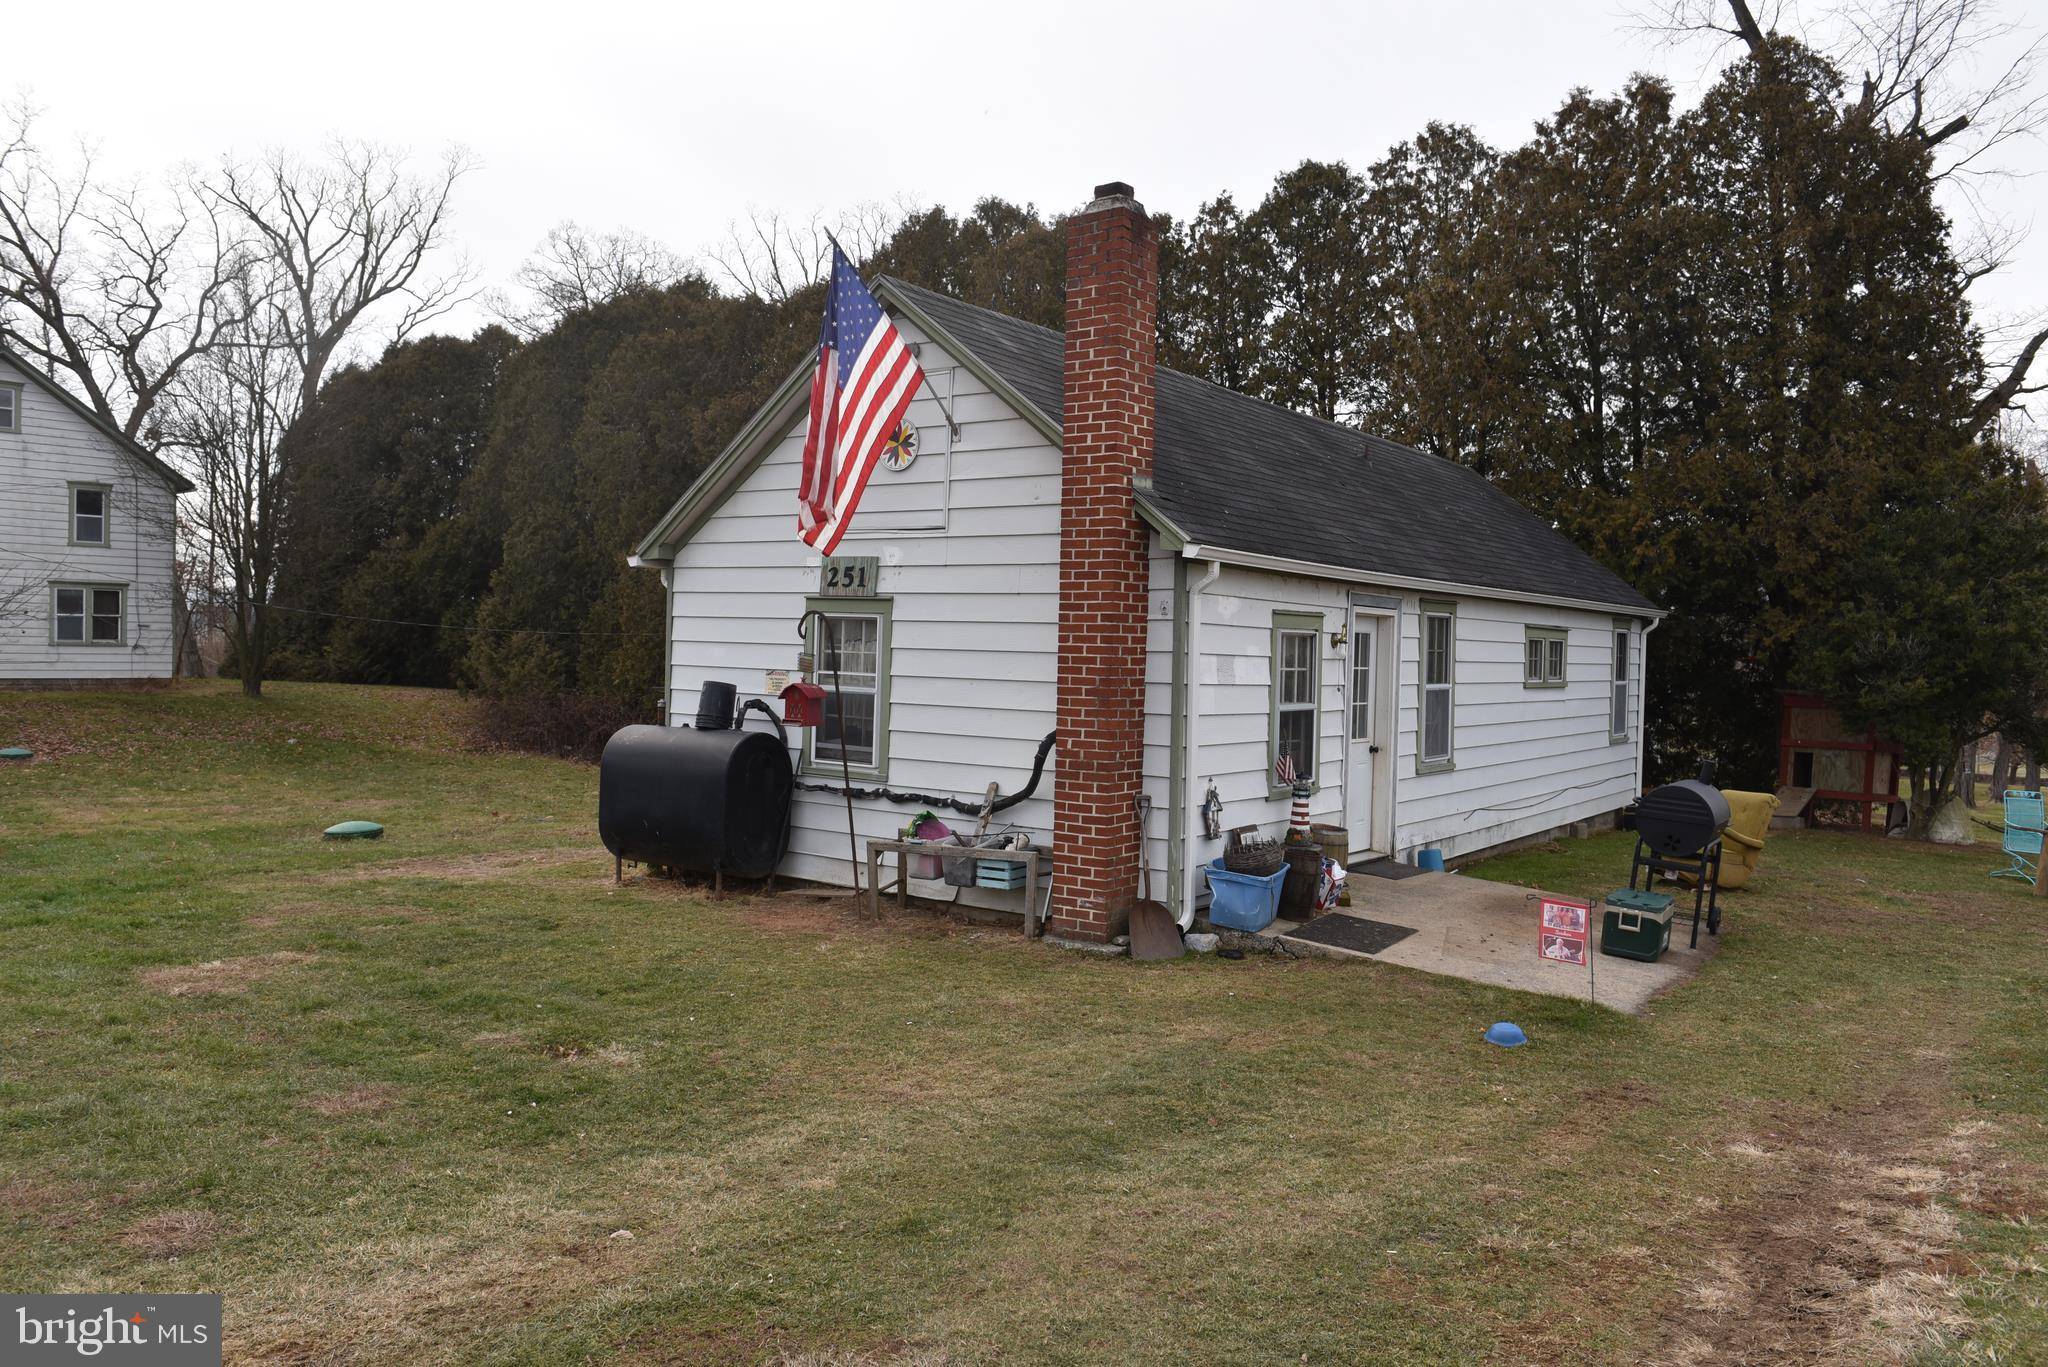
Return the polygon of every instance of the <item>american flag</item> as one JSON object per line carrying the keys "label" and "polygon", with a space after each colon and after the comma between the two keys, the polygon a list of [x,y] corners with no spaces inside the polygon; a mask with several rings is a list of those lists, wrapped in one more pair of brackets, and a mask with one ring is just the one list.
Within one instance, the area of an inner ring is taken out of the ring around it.
{"label": "american flag", "polygon": [[813,381],[799,492],[799,538],[826,555],[833,554],[857,508],[873,470],[923,380],[923,372],[898,332],[835,242],[831,285],[823,313],[817,369]]}

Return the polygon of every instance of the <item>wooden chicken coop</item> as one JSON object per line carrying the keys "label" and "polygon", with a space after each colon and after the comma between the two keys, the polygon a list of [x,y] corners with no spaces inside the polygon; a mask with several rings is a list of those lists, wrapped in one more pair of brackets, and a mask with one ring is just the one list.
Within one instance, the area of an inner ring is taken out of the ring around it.
{"label": "wooden chicken coop", "polygon": [[[1781,817],[1803,815],[1816,804],[1827,803],[1849,811],[1857,828],[1867,831],[1883,821],[1900,794],[1901,746],[1880,737],[1875,728],[1851,729],[1824,698],[1802,694],[1781,694],[1779,751],[1780,755]],[[1800,800],[1796,813],[1785,790]]]}

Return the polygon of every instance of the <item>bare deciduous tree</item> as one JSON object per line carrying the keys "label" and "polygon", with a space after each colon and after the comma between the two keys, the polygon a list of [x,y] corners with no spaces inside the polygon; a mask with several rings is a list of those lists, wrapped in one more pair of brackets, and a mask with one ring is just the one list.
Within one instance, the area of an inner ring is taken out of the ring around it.
{"label": "bare deciduous tree", "polygon": [[421,177],[409,170],[404,155],[372,144],[336,141],[324,162],[310,163],[278,150],[251,164],[225,163],[209,188],[213,198],[249,228],[266,288],[259,296],[274,315],[258,331],[292,353],[301,379],[297,412],[312,404],[326,371],[365,314],[388,304],[384,333],[395,343],[465,300],[474,274],[465,264],[438,275],[429,266],[445,243],[454,188],[472,164],[466,154],[452,150],[436,172]]}
{"label": "bare deciduous tree", "polygon": [[132,438],[144,437],[159,401],[182,369],[206,353],[235,321],[233,300],[247,297],[235,287],[250,257],[240,224],[220,212],[212,197],[183,180],[152,188],[98,184],[90,150],[81,149],[74,165],[65,166],[41,150],[34,136],[35,111],[24,103],[7,109],[0,158],[0,338],[82,397],[100,417]]}
{"label": "bare deciduous tree", "polygon": [[830,220],[816,210],[800,220],[778,210],[750,209],[745,220],[732,222],[720,247],[705,253],[720,273],[738,292],[779,304],[822,280],[829,269],[831,240],[834,236],[857,264],[881,246],[906,216],[906,209],[872,202],[857,206]]}
{"label": "bare deciduous tree", "polygon": [[530,339],[548,331],[564,317],[633,292],[664,289],[696,273],[692,263],[659,242],[626,228],[607,233],[593,233],[570,220],[551,229],[541,245],[512,278],[516,292],[492,291],[485,300],[498,319],[519,336]]}
{"label": "bare deciduous tree", "polygon": [[303,374],[285,309],[255,305],[236,334],[185,371],[167,403],[167,438],[181,455],[198,488],[198,505],[190,510],[190,527],[216,571],[226,579],[230,644],[246,696],[259,697],[268,662],[270,589],[274,585],[285,514],[279,452],[283,436],[301,410]]}
{"label": "bare deciduous tree", "polygon": [[324,375],[352,335],[374,321],[390,340],[400,340],[463,299],[471,276],[465,266],[437,274],[455,186],[469,163],[452,153],[434,175],[416,177],[401,154],[362,144],[337,143],[326,160],[312,164],[278,151],[251,165],[226,164],[208,189],[216,205],[246,227],[253,250],[238,284],[234,323],[211,350],[185,369],[170,394],[166,441],[182,455],[200,488],[191,523],[225,584],[229,636],[245,695],[260,696],[271,650],[270,605],[289,510],[281,465],[284,436],[315,400]]}

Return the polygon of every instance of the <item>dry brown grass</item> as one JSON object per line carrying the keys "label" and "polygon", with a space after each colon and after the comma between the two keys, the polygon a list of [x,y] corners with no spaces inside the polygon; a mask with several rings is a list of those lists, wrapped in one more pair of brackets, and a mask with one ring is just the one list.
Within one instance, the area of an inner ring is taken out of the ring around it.
{"label": "dry brown grass", "polygon": [[307,952],[282,950],[264,954],[147,969],[139,974],[144,984],[173,997],[237,994],[247,991],[251,985],[269,978],[286,968],[312,961],[316,956]]}
{"label": "dry brown grass", "polygon": [[326,1093],[308,1099],[304,1104],[318,1114],[332,1118],[379,1114],[392,1108],[400,1097],[397,1088],[384,1084],[359,1084],[338,1092]]}
{"label": "dry brown grass", "polygon": [[178,1258],[210,1247],[224,1233],[225,1223],[210,1211],[187,1209],[161,1212],[143,1218],[130,1225],[121,1238],[125,1245],[151,1258],[160,1259]]}
{"label": "dry brown grass", "polygon": [[325,884],[388,879],[433,879],[460,882],[488,881],[510,879],[572,863],[600,864],[602,858],[587,845],[529,851],[516,850],[456,856],[427,856],[388,861],[372,862],[324,874],[312,881]]}

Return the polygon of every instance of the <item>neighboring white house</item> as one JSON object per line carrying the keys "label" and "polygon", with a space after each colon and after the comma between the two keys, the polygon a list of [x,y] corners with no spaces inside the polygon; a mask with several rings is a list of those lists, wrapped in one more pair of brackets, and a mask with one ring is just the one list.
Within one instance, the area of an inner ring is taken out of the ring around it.
{"label": "neighboring white house", "polygon": [[173,667],[173,552],[177,495],[193,487],[161,460],[106,422],[12,351],[0,346],[0,686],[24,687],[168,679]]}
{"label": "neighboring white house", "polygon": [[[1060,736],[1036,795],[1001,815],[1055,848],[1051,928],[1072,939],[1108,939],[1137,876],[1136,796],[1151,798],[1146,839],[1157,897],[1192,911],[1207,899],[1200,869],[1223,845],[1203,834],[1201,808],[1212,787],[1222,805],[1221,828],[1285,826],[1289,795],[1271,777],[1283,751],[1315,777],[1314,817],[1349,826],[1355,858],[1439,848],[1451,859],[1613,814],[1641,789],[1644,639],[1664,613],[1470,470],[1151,365],[1156,261],[1149,223],[1125,186],[1109,185],[1071,225],[1065,335],[884,278],[874,286],[930,380],[909,410],[918,452],[904,470],[879,469],[836,557],[825,563],[793,534],[809,368],[801,366],[636,550],[670,589],[665,716],[687,721],[707,679],[762,698],[798,663],[797,620],[821,609],[845,630],[846,745],[855,787],[980,801],[989,782],[1019,792],[1044,734]],[[785,874],[842,884],[850,878],[837,729],[791,733],[800,783]],[[860,837],[892,836],[922,804],[863,798],[854,807]],[[984,905],[1019,907],[1020,894],[986,893]],[[1075,411],[1088,423],[1063,435],[1062,414]]]}

